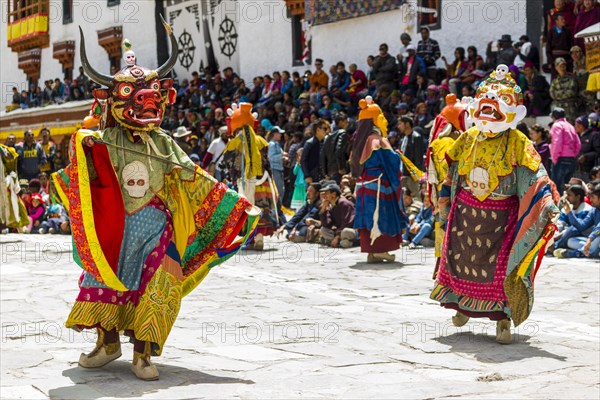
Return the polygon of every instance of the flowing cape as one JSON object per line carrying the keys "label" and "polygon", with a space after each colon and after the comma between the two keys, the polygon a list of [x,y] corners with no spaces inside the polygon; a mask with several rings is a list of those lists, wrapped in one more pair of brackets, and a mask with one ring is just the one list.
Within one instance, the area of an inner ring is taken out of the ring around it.
{"label": "flowing cape", "polygon": [[[121,186],[107,146],[102,144],[96,144],[90,148],[83,145],[82,141],[89,136],[102,138],[102,133],[81,129],[73,136],[70,150],[71,166],[51,176],[56,199],[68,206],[72,227],[75,258],[79,265],[101,283],[115,290],[124,291],[129,289],[116,276],[123,237],[126,211]],[[164,176],[164,184],[155,195],[165,204],[173,219],[173,236],[183,278],[182,287],[183,296],[189,293],[203,280],[211,268],[229,259],[251,238],[260,217],[259,212],[249,211],[250,203],[211,177],[198,167],[191,177],[182,178],[181,167],[168,169]],[[152,161],[155,168],[159,161]]]}

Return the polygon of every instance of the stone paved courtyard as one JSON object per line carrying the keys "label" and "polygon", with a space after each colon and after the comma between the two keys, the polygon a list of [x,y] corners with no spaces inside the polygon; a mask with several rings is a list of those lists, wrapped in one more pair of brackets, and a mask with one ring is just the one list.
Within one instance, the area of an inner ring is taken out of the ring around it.
{"label": "stone paved courtyard", "polygon": [[536,302],[531,317],[514,332],[515,344],[504,346],[494,342],[495,324],[472,319],[464,328],[454,328],[450,322],[451,312],[428,299],[434,260],[432,250],[397,251],[397,263],[369,265],[357,249],[339,251],[306,244],[292,244],[274,239],[267,242],[267,252],[247,252],[216,268],[196,291],[186,297],[162,356],[154,359],[160,369],[160,380],[148,383],[137,380],[129,370],[133,345],[125,343],[122,358],[98,370],[83,370],[76,365],[80,353],[93,349],[96,335],[79,333],[64,328],[64,322],[75,299],[80,270],[71,260],[70,236],[0,235],[1,320],[2,326],[0,399],[95,399],[104,398],[185,399],[208,398],[511,398],[600,398],[600,263],[594,261],[545,259],[536,280]]}

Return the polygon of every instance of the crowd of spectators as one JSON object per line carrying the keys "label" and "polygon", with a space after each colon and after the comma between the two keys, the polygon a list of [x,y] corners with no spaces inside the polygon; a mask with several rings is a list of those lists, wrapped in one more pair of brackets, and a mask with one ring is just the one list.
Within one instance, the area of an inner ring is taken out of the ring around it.
{"label": "crowd of spectators", "polygon": [[[1,150],[0,155],[5,166],[5,171],[9,174],[14,173],[19,178],[16,186],[19,190],[19,195],[29,215],[29,225],[21,229],[23,233],[58,234],[70,234],[70,221],[67,213],[62,205],[51,201],[50,178],[51,173],[60,169],[65,165],[56,145],[50,138],[50,129],[42,128],[39,133],[39,140],[35,140],[32,130],[25,130],[22,142],[17,142],[16,135],[10,134],[5,142],[6,146],[14,149],[18,156],[15,160],[7,153]],[[4,226],[0,226],[2,233],[8,233],[10,230]]]}
{"label": "crowd of spectators", "polygon": [[[455,47],[452,61],[444,57],[438,43],[426,27],[420,30],[420,40],[414,41],[410,35],[402,33],[395,57],[386,43],[380,44],[377,54],[366,57],[368,68],[362,72],[355,63],[348,65],[341,61],[328,63],[320,58],[314,59],[314,69],[303,72],[275,71],[246,82],[229,67],[220,72],[193,71],[190,78],[175,82],[177,102],[168,107],[162,125],[189,156],[218,179],[235,187],[239,159],[224,152],[227,143],[226,110],[235,102],[251,102],[259,116],[257,132],[269,142],[263,157],[280,195],[282,206],[296,214],[277,230],[292,241],[320,241],[326,245],[346,247],[356,245],[354,233],[350,232],[354,216],[354,179],[350,171],[349,160],[358,111],[358,101],[369,94],[380,105],[389,123],[389,141],[394,149],[400,151],[421,171],[425,170],[424,159],[434,118],[445,105],[446,94],[454,93],[459,97],[474,96],[476,87],[500,63],[508,65],[512,75],[523,91],[529,116],[552,116],[551,128],[539,125],[520,127],[531,139],[545,166],[561,192],[572,185],[571,179],[578,179],[593,192],[600,163],[600,108],[593,94],[586,91],[585,49],[573,36],[573,31],[584,29],[599,18],[600,9],[597,3],[589,0],[573,2],[555,0],[555,6],[548,14],[546,40],[546,63],[542,63],[541,51],[524,34],[514,43],[510,35],[504,35],[488,44],[482,56],[475,46]],[[413,180],[403,165],[405,201],[411,224],[404,237],[406,244],[413,247],[432,242],[431,204],[427,201],[426,185]],[[20,172],[28,179],[35,175],[24,160]],[[89,82],[78,77],[74,82],[86,86]],[[46,153],[46,157],[55,161],[57,156]],[[50,168],[63,165],[57,160]],[[84,86],[82,93],[90,93]]]}
{"label": "crowd of spectators", "polygon": [[52,104],[61,104],[66,102],[83,100],[93,98],[92,92],[94,88],[99,87],[84,74],[82,66],[79,69],[79,76],[72,80],[66,78],[62,80],[59,78],[51,79],[44,82],[43,88],[40,86],[30,85],[29,91],[23,90],[19,91],[17,87],[12,87],[12,103],[6,107],[6,111],[12,111],[16,109],[26,109],[46,106]]}

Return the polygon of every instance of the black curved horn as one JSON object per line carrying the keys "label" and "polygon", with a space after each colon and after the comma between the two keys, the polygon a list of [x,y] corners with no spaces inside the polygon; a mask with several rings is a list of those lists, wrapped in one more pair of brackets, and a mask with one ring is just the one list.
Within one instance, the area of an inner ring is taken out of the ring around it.
{"label": "black curved horn", "polygon": [[108,87],[112,86],[113,81],[113,77],[109,75],[105,75],[98,72],[91,66],[87,57],[85,49],[85,44],[84,35],[80,26],[79,25],[80,35],[80,55],[82,66],[86,75],[88,75],[91,80],[100,84]]}
{"label": "black curved horn", "polygon": [[165,77],[171,70],[175,65],[177,61],[178,55],[178,43],[176,39],[172,29],[168,23],[164,19],[161,14],[160,16],[161,20],[169,36],[171,44],[171,53],[169,58],[163,65],[159,67],[156,71],[158,75],[159,79]]}

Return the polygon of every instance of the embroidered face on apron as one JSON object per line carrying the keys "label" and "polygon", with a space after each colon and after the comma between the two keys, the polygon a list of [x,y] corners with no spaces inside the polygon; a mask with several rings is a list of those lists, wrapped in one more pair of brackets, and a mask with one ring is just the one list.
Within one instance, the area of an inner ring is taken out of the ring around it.
{"label": "embroidered face on apron", "polygon": [[137,198],[143,198],[150,186],[149,172],[143,162],[137,161],[133,161],[125,166],[122,173],[123,185],[123,189],[127,192],[130,197]]}
{"label": "embroidered face on apron", "polygon": [[469,175],[470,189],[473,195],[477,197],[482,196],[490,192],[489,177],[489,173],[484,168],[477,167],[472,169]]}

